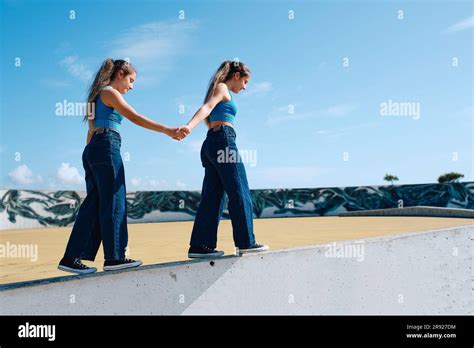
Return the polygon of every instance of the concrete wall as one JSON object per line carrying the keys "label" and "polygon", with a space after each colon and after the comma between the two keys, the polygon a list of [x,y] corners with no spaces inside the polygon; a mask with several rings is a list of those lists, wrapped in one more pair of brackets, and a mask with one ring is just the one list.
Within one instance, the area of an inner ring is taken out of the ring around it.
{"label": "concrete wall", "polygon": [[161,265],[153,265],[131,270],[82,276],[62,277],[41,281],[0,286],[0,311],[1,315],[22,314],[42,315],[57,314],[299,314],[473,314],[472,271],[472,240],[474,236],[474,225],[426,232],[415,233],[268,252],[240,257],[232,256],[217,260],[212,264],[208,261],[190,261]]}
{"label": "concrete wall", "polygon": [[474,210],[468,209],[445,208],[437,207],[428,207],[418,206],[416,207],[396,208],[376,210],[367,210],[348,212],[339,214],[340,217],[369,216],[416,216],[437,217],[460,218],[474,218]]}
{"label": "concrete wall", "polygon": [[[374,186],[317,188],[277,189],[251,190],[254,218],[317,216],[333,216],[346,212],[418,206],[427,206],[469,209],[474,210],[474,182],[462,182],[456,183]],[[85,197],[85,192],[65,191],[0,190],[0,230],[70,226],[74,223],[81,203]],[[146,192],[128,192],[127,197],[128,223],[160,222],[167,221],[193,221],[201,198],[199,191],[148,191]],[[226,207],[223,212],[223,218],[230,218]]]}

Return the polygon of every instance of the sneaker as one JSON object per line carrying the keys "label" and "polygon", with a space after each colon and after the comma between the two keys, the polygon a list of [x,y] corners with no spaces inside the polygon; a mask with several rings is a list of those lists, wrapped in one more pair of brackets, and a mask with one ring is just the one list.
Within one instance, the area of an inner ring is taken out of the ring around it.
{"label": "sneaker", "polygon": [[188,257],[191,258],[216,258],[221,257],[225,254],[224,253],[223,251],[218,251],[213,248],[203,245],[196,247],[195,246],[191,246],[188,252]]}
{"label": "sneaker", "polygon": [[266,245],[256,243],[246,248],[237,248],[238,254],[242,254],[260,252],[265,251],[269,249],[269,247],[270,246]]}
{"label": "sneaker", "polygon": [[123,260],[106,260],[104,263],[104,271],[109,271],[118,270],[136,267],[140,266],[143,262],[139,260],[125,259],[121,259]]}
{"label": "sneaker", "polygon": [[97,268],[93,267],[89,267],[82,263],[80,259],[78,258],[71,258],[63,257],[58,266],[58,269],[64,271],[77,274],[86,274],[93,273],[97,271]]}

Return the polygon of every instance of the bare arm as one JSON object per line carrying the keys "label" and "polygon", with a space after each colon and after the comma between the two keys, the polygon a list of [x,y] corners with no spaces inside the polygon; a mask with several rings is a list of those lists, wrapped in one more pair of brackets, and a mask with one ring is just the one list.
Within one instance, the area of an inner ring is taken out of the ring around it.
{"label": "bare arm", "polygon": [[222,101],[225,95],[227,95],[227,88],[224,83],[219,83],[216,88],[213,95],[209,99],[206,103],[202,105],[191,119],[186,126],[190,131],[196,126],[209,115],[217,104]]}
{"label": "bare arm", "polygon": [[128,104],[119,92],[111,88],[103,90],[101,96],[103,101],[115,109],[121,114],[132,122],[142,127],[162,133],[163,133],[172,137],[176,136],[176,129],[167,126],[154,121],[136,112],[133,107]]}

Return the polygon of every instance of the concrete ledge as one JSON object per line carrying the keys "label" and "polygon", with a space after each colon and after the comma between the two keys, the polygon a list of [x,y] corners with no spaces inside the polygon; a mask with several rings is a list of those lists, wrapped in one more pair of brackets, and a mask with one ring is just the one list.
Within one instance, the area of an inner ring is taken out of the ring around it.
{"label": "concrete ledge", "polygon": [[[192,260],[188,260],[156,264],[146,265],[130,269],[102,272],[98,272],[90,274],[80,275],[69,275],[42,279],[4,284],[0,284],[0,293],[5,290],[17,289],[21,288],[65,282],[97,277],[110,276],[121,273],[128,273],[151,269],[157,269],[178,266],[185,266],[200,262],[200,263],[205,262],[211,264],[211,260],[203,260],[196,259]],[[242,256],[231,255],[227,255],[219,259],[220,260],[231,258],[236,258]]]}
{"label": "concrete ledge", "polygon": [[366,216],[416,216],[439,217],[466,218],[474,218],[474,210],[469,209],[449,208],[440,207],[420,206],[414,206],[416,207],[393,208],[386,209],[368,210],[354,211],[342,213],[337,216],[343,217]]}
{"label": "concrete ledge", "polygon": [[[81,276],[61,277],[45,280],[5,285],[0,288],[0,314],[5,315],[109,315],[234,314],[473,314],[473,300],[471,287],[472,265],[472,240],[474,236],[474,225],[453,228],[349,241],[268,252],[240,257],[231,256],[213,261],[188,261],[146,266],[130,270]],[[352,254],[348,251],[358,249],[364,252]]]}

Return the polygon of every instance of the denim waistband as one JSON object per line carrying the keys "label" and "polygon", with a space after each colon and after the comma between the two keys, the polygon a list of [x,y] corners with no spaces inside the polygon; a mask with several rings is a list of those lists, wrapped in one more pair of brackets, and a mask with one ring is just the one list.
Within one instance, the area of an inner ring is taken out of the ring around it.
{"label": "denim waistband", "polygon": [[97,127],[92,131],[96,134],[100,134],[110,132],[116,133],[120,134],[119,130],[115,128],[107,128]]}
{"label": "denim waistband", "polygon": [[234,128],[230,126],[224,125],[220,125],[218,129],[218,130],[209,129],[207,133],[208,138],[209,137],[216,136],[225,136],[236,137],[236,133]]}
{"label": "denim waistband", "polygon": [[107,129],[103,132],[98,133],[94,133],[91,140],[95,138],[95,139],[99,140],[100,139],[114,139],[119,141],[120,143],[121,141],[121,136],[119,132],[113,131],[109,129]]}

